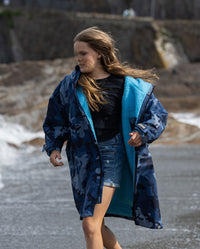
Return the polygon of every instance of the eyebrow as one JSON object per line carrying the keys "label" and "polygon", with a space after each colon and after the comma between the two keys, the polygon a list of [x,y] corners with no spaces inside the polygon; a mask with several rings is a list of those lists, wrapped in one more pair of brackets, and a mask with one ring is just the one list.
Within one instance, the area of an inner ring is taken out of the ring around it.
{"label": "eyebrow", "polygon": [[[78,50],[78,53],[86,53],[88,51],[84,50],[80,50],[79,52]],[[77,52],[76,53],[74,49],[74,54],[77,54]]]}

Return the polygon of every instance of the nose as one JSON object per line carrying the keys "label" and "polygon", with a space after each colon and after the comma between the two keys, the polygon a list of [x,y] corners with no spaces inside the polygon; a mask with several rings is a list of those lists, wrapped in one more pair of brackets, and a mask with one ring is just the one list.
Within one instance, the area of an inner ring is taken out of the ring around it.
{"label": "nose", "polygon": [[81,57],[77,55],[77,61],[80,62],[81,61]]}

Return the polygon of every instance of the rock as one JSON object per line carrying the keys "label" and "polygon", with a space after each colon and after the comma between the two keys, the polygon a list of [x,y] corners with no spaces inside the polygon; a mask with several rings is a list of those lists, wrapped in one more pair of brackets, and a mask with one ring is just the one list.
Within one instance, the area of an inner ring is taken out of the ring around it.
{"label": "rock", "polygon": [[44,143],[44,139],[40,138],[37,138],[32,140],[22,143],[26,145],[38,146],[42,147],[45,142]]}
{"label": "rock", "polygon": [[200,110],[200,100],[199,102],[200,94],[200,63],[185,63],[178,65],[174,68],[162,69],[157,70],[160,79],[158,83],[155,88],[154,92],[161,101],[165,107],[169,112],[186,111],[196,111]]}
{"label": "rock", "polygon": [[164,132],[161,136],[155,143],[160,144],[184,144],[182,143],[200,144],[200,130],[198,127],[179,122],[171,116],[169,114],[169,116],[166,128]]}
{"label": "rock", "polygon": [[51,61],[23,61],[25,62],[6,64],[0,65],[0,99],[1,97],[0,106],[1,114],[5,115],[8,121],[16,122],[21,124],[28,129],[33,131],[37,131],[42,129],[42,122],[44,118],[46,111],[48,101],[53,91],[66,74],[69,74],[73,69],[74,71],[75,61],[73,57],[68,59],[58,59]]}

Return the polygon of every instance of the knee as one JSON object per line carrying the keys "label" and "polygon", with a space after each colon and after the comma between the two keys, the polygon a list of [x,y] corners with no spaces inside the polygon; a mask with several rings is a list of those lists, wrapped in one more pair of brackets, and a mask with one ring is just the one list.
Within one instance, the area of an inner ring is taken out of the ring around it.
{"label": "knee", "polygon": [[91,219],[85,218],[84,218],[82,222],[82,226],[85,236],[89,237],[93,237],[94,236],[99,232],[100,232],[101,228],[97,225],[99,224],[97,223]]}

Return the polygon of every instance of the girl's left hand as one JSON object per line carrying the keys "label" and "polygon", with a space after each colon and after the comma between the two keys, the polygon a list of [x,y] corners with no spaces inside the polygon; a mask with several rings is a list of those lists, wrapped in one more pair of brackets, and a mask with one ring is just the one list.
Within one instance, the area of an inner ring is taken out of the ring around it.
{"label": "girl's left hand", "polygon": [[131,136],[131,137],[128,142],[129,145],[136,147],[138,147],[142,145],[142,141],[140,133],[137,131],[135,131],[128,134]]}

